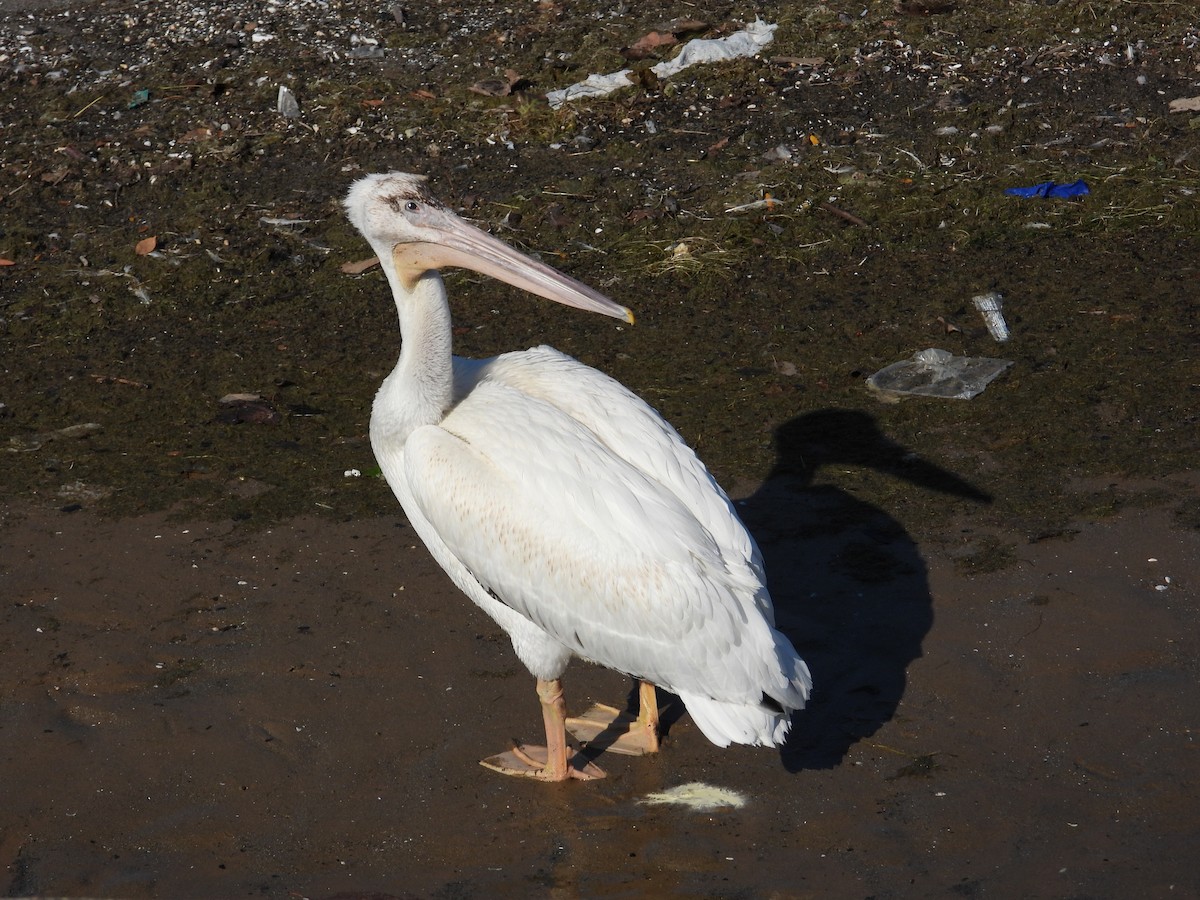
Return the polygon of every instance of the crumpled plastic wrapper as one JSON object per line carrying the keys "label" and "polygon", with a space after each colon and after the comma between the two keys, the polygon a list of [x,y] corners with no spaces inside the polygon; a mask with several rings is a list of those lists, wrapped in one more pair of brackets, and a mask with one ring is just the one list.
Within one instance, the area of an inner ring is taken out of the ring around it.
{"label": "crumpled plastic wrapper", "polygon": [[[689,67],[701,63],[711,63],[753,56],[772,42],[776,26],[757,19],[744,29],[718,39],[695,39],[687,42],[673,59],[656,64],[650,69],[658,78],[668,78]],[[558,108],[568,101],[583,98],[603,96],[621,88],[632,86],[629,68],[608,74],[592,74],[586,79],[563,89],[549,92],[547,98],[552,108]]]}
{"label": "crumpled plastic wrapper", "polygon": [[1010,361],[989,358],[957,357],[945,350],[931,348],[917,352],[911,359],[889,365],[867,379],[868,387],[886,401],[895,402],[906,396],[927,396],[948,399],[970,399],[981,393],[992,380],[1014,364]]}

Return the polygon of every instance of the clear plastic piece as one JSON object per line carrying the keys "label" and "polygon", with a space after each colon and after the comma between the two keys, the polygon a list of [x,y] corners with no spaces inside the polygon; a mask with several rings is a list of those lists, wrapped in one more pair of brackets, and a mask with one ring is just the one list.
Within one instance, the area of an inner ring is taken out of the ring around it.
{"label": "clear plastic piece", "polygon": [[889,365],[867,379],[868,387],[880,395],[882,399],[897,400],[905,396],[926,396],[950,399],[970,399],[981,393],[992,380],[1012,365],[1011,361],[987,358],[958,357],[945,350],[931,348],[917,352],[911,359]]}

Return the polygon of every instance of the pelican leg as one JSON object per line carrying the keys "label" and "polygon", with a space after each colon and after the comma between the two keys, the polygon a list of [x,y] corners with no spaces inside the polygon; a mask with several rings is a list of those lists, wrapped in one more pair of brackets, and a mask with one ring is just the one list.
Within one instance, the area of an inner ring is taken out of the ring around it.
{"label": "pelican leg", "polygon": [[659,710],[655,685],[645,681],[639,681],[639,712],[635,719],[630,713],[597,703],[581,716],[567,719],[566,726],[572,735],[592,748],[630,755],[643,755],[656,752],[660,749]]}
{"label": "pelican leg", "polygon": [[498,772],[554,782],[570,779],[591,780],[606,777],[604,772],[580,754],[569,760],[565,726],[565,704],[561,682],[557,679],[546,681],[538,678],[537,689],[542,708],[546,734],[547,746],[519,745],[510,750],[481,761],[481,765]]}

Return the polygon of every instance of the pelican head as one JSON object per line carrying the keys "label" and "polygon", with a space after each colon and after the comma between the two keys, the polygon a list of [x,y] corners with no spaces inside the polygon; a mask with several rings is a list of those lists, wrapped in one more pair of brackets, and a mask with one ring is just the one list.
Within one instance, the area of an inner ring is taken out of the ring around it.
{"label": "pelican head", "polygon": [[351,186],[344,203],[349,220],[365,237],[402,288],[410,291],[427,272],[449,266],[469,268],[534,294],[576,308],[633,321],[631,312],[593,289],[520,252],[458,217],[428,192],[423,176],[400,173],[366,175]]}

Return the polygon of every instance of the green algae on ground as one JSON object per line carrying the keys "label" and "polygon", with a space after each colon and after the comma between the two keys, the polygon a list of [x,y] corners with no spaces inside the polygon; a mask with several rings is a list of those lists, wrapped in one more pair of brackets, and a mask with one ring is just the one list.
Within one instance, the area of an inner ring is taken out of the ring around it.
{"label": "green algae on ground", "polygon": [[[450,274],[459,353],[482,356],[546,341],[603,368],[643,395],[685,434],[725,484],[754,484],[777,466],[775,434],[815,410],[859,411],[901,451],[957,473],[991,503],[913,487],[887,451],[823,462],[810,481],[843,487],[916,529],[966,514],[1022,522],[1034,534],[1077,513],[1102,513],[1069,486],[1088,476],[1162,476],[1195,466],[1200,365],[1188,348],[1196,330],[1200,133],[1165,112],[1165,97],[1188,90],[1195,32],[1167,9],[1125,4],[966,8],[936,18],[876,14],[833,3],[806,9],[768,4],[760,14],[781,24],[769,54],[551,111],[536,92],[621,64],[617,53],[666,11],[650,5],[595,28],[549,9],[498,13],[494,31],[471,31],[446,11],[444,43],[425,69],[407,64],[433,23],[419,10],[406,28],[380,25],[387,61],[347,65],[288,50],[283,36],[269,53],[227,49],[217,76],[189,76],[215,49],[184,45],[138,72],[138,84],[155,85],[149,104],[125,110],[129,90],[100,85],[64,95],[57,80],[6,69],[3,256],[17,263],[3,270],[0,440],[97,420],[102,432],[8,458],[0,484],[4,497],[55,497],[69,482],[102,487],[114,512],[183,504],[253,522],[317,509],[337,516],[395,512],[382,482],[343,474],[373,468],[365,430],[371,394],[398,352],[394,312],[378,275],[344,276],[339,264],[368,254],[336,204],[349,181],[363,171],[400,167],[430,173],[435,191],[473,218],[634,308],[640,324],[631,330],[554,309],[468,274]],[[867,374],[928,346],[1013,360],[1016,366],[974,401],[879,404],[863,389]],[[1003,196],[1005,186],[1081,177],[1093,187],[1084,201],[1031,203]],[[283,415],[276,425],[226,424],[217,417],[220,396],[254,391]],[[1013,339],[1002,346],[989,341],[968,298],[991,288],[1003,292]],[[509,98],[482,98],[468,90],[486,66],[516,69],[535,89]],[[292,84],[304,111],[298,123],[270,113],[275,82]],[[141,258],[133,248],[147,234],[159,237],[157,253]],[[771,195],[771,206],[743,213],[725,211]],[[272,217],[306,220],[292,229],[264,225]],[[721,23],[723,6],[697,12]],[[50,49],[54,31],[30,39]]]}

